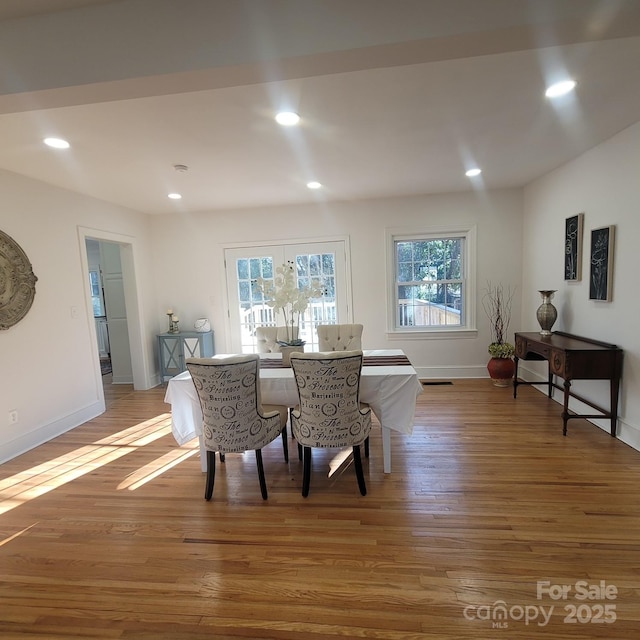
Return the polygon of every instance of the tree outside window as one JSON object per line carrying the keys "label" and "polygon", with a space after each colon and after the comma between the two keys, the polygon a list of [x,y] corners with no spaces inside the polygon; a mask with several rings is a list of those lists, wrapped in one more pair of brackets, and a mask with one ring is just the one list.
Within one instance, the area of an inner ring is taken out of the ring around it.
{"label": "tree outside window", "polygon": [[465,236],[394,239],[395,270],[395,329],[426,329],[462,327],[465,323]]}

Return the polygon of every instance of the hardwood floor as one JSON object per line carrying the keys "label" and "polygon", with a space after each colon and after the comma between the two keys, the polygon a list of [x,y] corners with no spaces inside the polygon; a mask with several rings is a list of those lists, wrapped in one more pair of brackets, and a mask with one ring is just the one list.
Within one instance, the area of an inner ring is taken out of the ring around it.
{"label": "hardwood floor", "polygon": [[[413,436],[392,435],[393,474],[384,476],[379,428],[373,431],[370,458],[364,462],[368,496],[360,497],[351,460],[327,474],[335,451],[316,451],[309,498],[300,496],[302,465],[294,453],[285,465],[279,440],[263,450],[269,500],[261,500],[253,453],[228,455],[225,465],[219,464],[213,500],[207,504],[196,449],[176,446],[170,431],[169,407],[163,403],[165,386],[141,393],[127,388],[113,389],[104,415],[0,467],[0,635],[1,639],[242,639],[315,640],[357,638],[387,640],[507,638],[511,639],[640,638],[640,454],[586,421],[570,421],[568,437],[561,436],[560,406],[532,388],[521,388],[515,402],[509,389],[494,388],[487,379],[426,386],[419,399]],[[551,599],[564,587],[567,599]],[[593,599],[579,599],[587,590]]]}

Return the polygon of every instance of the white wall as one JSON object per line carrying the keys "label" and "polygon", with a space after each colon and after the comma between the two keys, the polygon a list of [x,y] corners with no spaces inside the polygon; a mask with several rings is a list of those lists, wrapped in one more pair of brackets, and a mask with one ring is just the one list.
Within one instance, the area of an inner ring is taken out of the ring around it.
{"label": "white wall", "polygon": [[[523,294],[523,330],[539,330],[534,314],[540,303],[539,289],[557,289],[554,300],[560,317],[552,328],[619,345],[624,351],[624,361],[618,437],[640,450],[640,344],[637,327],[640,314],[637,280],[640,263],[637,244],[640,233],[640,217],[637,212],[640,205],[640,122],[561,168],[527,186],[524,191]],[[590,230],[609,225],[616,225],[613,302],[589,301],[589,270]],[[584,212],[584,245],[581,282],[566,283],[563,278],[563,244],[565,218]],[[609,407],[608,384],[604,382],[575,382],[575,389],[603,406]],[[598,424],[608,430],[608,420],[596,420]]]}
{"label": "white wall", "polygon": [[[197,318],[210,317],[215,334],[217,352],[229,351],[223,247],[245,243],[272,243],[294,239],[312,241],[324,238],[348,237],[350,242],[354,321],[365,324],[363,343],[365,348],[403,348],[423,377],[433,378],[487,376],[489,333],[487,321],[478,302],[478,336],[465,339],[392,339],[387,336],[386,289],[387,285],[385,231],[388,227],[421,230],[464,224],[477,225],[478,283],[481,289],[488,280],[519,286],[521,278],[522,203],[520,190],[506,190],[482,194],[460,193],[302,206],[154,217],[151,224],[158,289],[157,315],[160,329],[166,330],[166,308],[172,308],[179,317],[181,329],[190,329]],[[520,302],[518,297],[514,303],[513,331],[519,327]]]}
{"label": "white wall", "polygon": [[[147,387],[158,382],[155,335],[166,330],[166,309],[171,306],[181,317],[181,329],[189,329],[197,318],[209,317],[215,330],[217,351],[228,349],[223,247],[250,243],[349,237],[351,252],[354,320],[365,323],[364,347],[403,347],[424,377],[486,376],[488,326],[478,301],[478,336],[466,339],[390,339],[386,332],[385,230],[389,227],[416,230],[463,224],[477,225],[477,280],[480,290],[488,280],[519,286],[510,333],[521,330],[538,330],[534,312],[540,303],[538,288],[559,289],[554,301],[560,313],[555,328],[618,344],[625,350],[619,436],[640,450],[640,398],[637,393],[640,349],[635,327],[640,308],[634,285],[638,260],[635,245],[640,225],[636,211],[639,201],[640,122],[581,157],[521,190],[421,196],[305,206],[149,217],[0,170],[0,189],[4,197],[0,228],[20,244],[31,261],[37,278],[35,302],[25,318],[9,330],[0,332],[0,461],[14,456],[100,413],[104,407],[86,273],[79,228],[93,237],[130,243],[140,314],[137,328],[142,336],[141,358],[133,366],[141,371]],[[617,225],[613,303],[588,301],[588,268],[589,230],[611,224]],[[565,217],[585,212],[585,249],[582,282],[568,284],[563,281],[563,241]],[[589,397],[607,404],[607,383],[582,383]],[[18,425],[8,425],[8,411],[19,411]]]}
{"label": "white wall", "polygon": [[[101,413],[105,409],[98,359],[94,320],[90,305],[86,251],[77,231],[79,226],[94,229],[97,237],[108,234],[129,239],[134,248],[144,334],[143,359],[154,365],[152,329],[146,327],[146,307],[155,306],[155,288],[151,276],[148,240],[148,217],[0,170],[0,191],[3,196],[0,228],[17,242],[27,254],[37,278],[35,299],[29,313],[15,326],[0,332],[0,461],[8,459]],[[8,425],[8,411],[18,410],[19,422],[13,425]],[[146,378],[151,381],[153,369]]]}
{"label": "white wall", "polygon": [[[520,281],[521,194],[518,190],[479,195],[469,193],[251,211],[151,217],[66,191],[12,173],[0,171],[0,189],[4,196],[0,227],[24,249],[38,278],[33,306],[22,322],[0,333],[0,461],[9,459],[103,412],[104,402],[88,283],[85,236],[126,243],[125,255],[135,268],[134,287],[139,301],[139,318],[134,329],[142,336],[140,356],[134,363],[134,376],[144,381],[136,388],[147,388],[159,382],[155,334],[166,331],[166,310],[170,305],[181,317],[181,329],[189,329],[198,317],[211,318],[219,352],[227,345],[226,296],[222,252],[224,245],[298,239],[317,239],[329,236],[348,237],[351,245],[354,319],[365,323],[365,347],[403,347],[427,377],[466,375],[486,376],[488,329],[485,317],[478,314],[478,339],[387,341],[385,303],[385,230],[388,226],[421,229],[464,223],[478,225],[478,281]],[[8,412],[18,410],[18,424],[8,425]]]}

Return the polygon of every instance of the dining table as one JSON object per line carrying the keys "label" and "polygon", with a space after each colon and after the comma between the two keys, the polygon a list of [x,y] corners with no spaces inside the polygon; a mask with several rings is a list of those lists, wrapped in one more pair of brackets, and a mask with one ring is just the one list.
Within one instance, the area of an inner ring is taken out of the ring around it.
{"label": "dining table", "polygon": [[[391,431],[410,435],[413,429],[416,400],[423,388],[414,367],[401,349],[363,350],[363,364],[360,383],[360,401],[368,404],[381,426],[384,473],[391,473]],[[171,405],[172,432],[177,444],[183,445],[195,438],[200,438],[200,457],[202,470],[206,471],[206,455],[202,435],[203,418],[199,400],[189,372],[185,371],[168,380],[164,401]],[[281,353],[260,354],[260,391],[263,404],[278,405],[293,407],[299,403],[297,387],[292,369],[283,365]],[[223,358],[226,354],[218,354],[212,358]]]}

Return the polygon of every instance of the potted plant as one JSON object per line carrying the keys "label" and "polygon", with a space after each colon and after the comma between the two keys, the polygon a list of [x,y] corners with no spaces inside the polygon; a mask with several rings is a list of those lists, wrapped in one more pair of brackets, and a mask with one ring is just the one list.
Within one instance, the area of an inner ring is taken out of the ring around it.
{"label": "potted plant", "polygon": [[274,279],[259,278],[255,280],[254,285],[257,291],[263,295],[265,303],[283,315],[286,336],[286,340],[278,340],[278,344],[282,347],[304,347],[306,341],[294,336],[299,336],[300,320],[308,306],[310,299],[319,297],[324,293],[318,281],[312,281],[310,286],[299,288],[297,281],[295,266],[291,260],[276,268],[276,274]]}
{"label": "potted plant", "polygon": [[515,351],[515,346],[505,340],[510,322],[512,302],[515,291],[510,286],[505,289],[502,284],[494,285],[489,281],[482,300],[483,306],[490,323],[491,342],[487,350],[491,357],[487,368],[495,386],[506,387],[511,383],[515,370],[515,365],[513,358]]}

